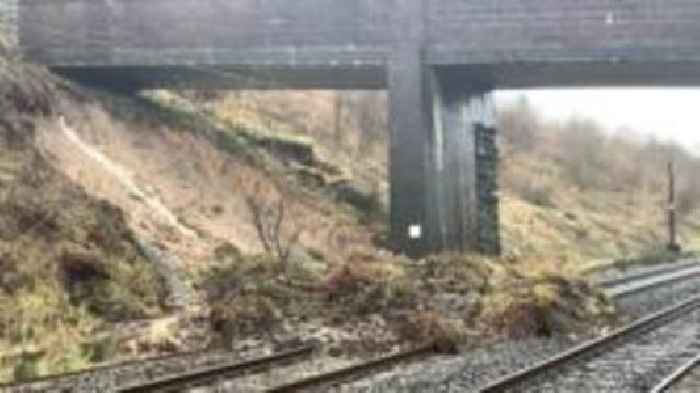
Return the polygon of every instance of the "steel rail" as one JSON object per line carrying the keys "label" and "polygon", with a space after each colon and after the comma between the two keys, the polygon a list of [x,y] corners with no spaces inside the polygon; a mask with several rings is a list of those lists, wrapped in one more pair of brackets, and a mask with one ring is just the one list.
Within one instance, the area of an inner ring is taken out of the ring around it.
{"label": "steel rail", "polygon": [[677,262],[671,265],[650,269],[644,271],[639,273],[635,273],[622,277],[611,279],[601,280],[596,283],[596,285],[604,288],[609,288],[652,277],[660,274],[664,275],[670,273],[679,272],[692,267],[700,267],[700,261],[695,259],[682,262]]}
{"label": "steel rail", "polygon": [[[700,266],[695,267],[688,267],[683,269],[679,269],[665,274],[655,279],[649,277],[637,279],[639,285],[631,286],[636,283],[634,278],[631,278],[614,286],[604,287],[603,290],[612,298],[618,299],[633,295],[641,292],[650,290],[693,278],[700,277]],[[632,288],[624,288],[630,286]]]}
{"label": "steel rail", "polygon": [[185,388],[197,385],[202,385],[226,377],[234,377],[238,374],[257,371],[263,368],[270,367],[297,361],[310,356],[316,348],[315,346],[305,346],[299,348],[275,354],[246,361],[226,364],[218,366],[209,367],[145,383],[117,389],[116,392],[124,393],[162,392],[181,391]]}
{"label": "steel rail", "polygon": [[95,373],[108,370],[113,370],[125,367],[129,367],[179,359],[190,357],[216,353],[227,353],[225,352],[218,352],[212,349],[204,349],[200,350],[150,357],[141,359],[127,360],[120,362],[106,364],[69,372],[58,374],[54,374],[36,377],[19,381],[0,383],[0,389],[5,388],[17,388],[27,385],[57,381],[62,379]]}
{"label": "steel rail", "polygon": [[687,315],[688,312],[700,307],[700,295],[642,318],[603,337],[588,341],[527,368],[515,372],[487,385],[479,391],[483,393],[489,393],[506,391],[543,374],[563,366],[576,359],[601,351],[614,344],[641,333],[648,332]]}
{"label": "steel rail", "polygon": [[652,393],[662,393],[668,390],[677,383],[681,381],[685,375],[686,375],[692,370],[700,365],[700,355],[699,355],[684,364],[666,377],[649,392]]}
{"label": "steel rail", "polygon": [[346,379],[370,372],[375,372],[381,369],[387,368],[406,361],[438,352],[434,344],[430,344],[425,346],[373,360],[361,364],[349,366],[341,369],[315,375],[265,390],[264,393],[286,393],[295,392],[325,385],[341,382]]}

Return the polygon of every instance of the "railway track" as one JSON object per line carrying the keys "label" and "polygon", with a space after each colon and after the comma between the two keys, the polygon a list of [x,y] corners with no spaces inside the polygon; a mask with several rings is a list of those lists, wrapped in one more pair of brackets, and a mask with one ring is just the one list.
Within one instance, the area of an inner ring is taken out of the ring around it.
{"label": "railway track", "polygon": [[544,391],[589,392],[647,392],[673,369],[673,364],[690,353],[697,353],[700,349],[700,337],[698,333],[697,326],[700,321],[700,295],[650,315],[621,328],[606,336],[586,342],[534,365],[511,374],[489,384],[481,389],[481,393],[508,392],[540,392]]}
{"label": "railway track", "polygon": [[[298,369],[288,370],[286,374],[273,374],[279,370],[275,368],[267,368],[272,374],[250,377],[260,370],[223,367],[214,367],[209,369],[196,371],[144,384],[135,385],[116,390],[119,393],[147,393],[184,392],[204,392],[234,391],[239,392],[286,393],[302,391],[324,391],[331,386],[357,379],[370,374],[376,373],[404,362],[415,361],[436,353],[435,346],[431,344],[379,358],[365,362],[356,363],[322,372],[309,374],[304,373],[298,362],[292,362],[290,366]],[[259,366],[271,367],[265,359],[255,360]],[[313,360],[323,362],[323,356]]]}
{"label": "railway track", "polygon": [[218,383],[226,379],[232,379],[248,373],[255,373],[267,368],[276,367],[300,361],[311,356],[314,350],[312,346],[297,349],[241,362],[236,362],[207,367],[142,383],[133,383],[128,386],[118,388],[114,391],[121,393],[170,392],[179,392],[199,386]]}
{"label": "railway track", "polygon": [[[230,352],[210,349],[122,362],[104,365],[74,372],[40,377],[16,382],[0,384],[0,393],[66,392],[85,391],[113,392],[120,386],[139,381],[144,383],[174,375],[178,375],[193,369],[201,369],[219,366],[224,367],[241,361],[236,355]],[[294,352],[284,353],[287,357],[309,355],[314,348],[309,345],[298,349]]]}
{"label": "railway track", "polygon": [[[0,393],[59,392],[77,392],[87,391],[127,393],[163,392],[204,391],[224,389],[224,391],[282,393],[313,390],[356,379],[391,367],[403,362],[414,361],[436,353],[435,346],[431,344],[364,362],[358,362],[316,373],[305,372],[303,367],[293,368],[305,364],[305,361],[321,363],[330,359],[314,355],[319,348],[312,346],[305,346],[271,355],[245,360],[234,360],[234,355],[226,352],[201,351],[126,362],[97,367],[82,371],[32,379],[16,383],[0,384]],[[283,377],[272,375],[288,366]],[[306,367],[314,370],[322,368],[312,364]],[[268,385],[260,384],[262,380],[269,381]]]}
{"label": "railway track", "polygon": [[700,355],[697,355],[686,362],[676,369],[666,377],[651,390],[650,393],[691,393],[700,392]]}
{"label": "railway track", "polygon": [[700,266],[700,261],[696,259],[688,259],[690,260],[681,261],[670,264],[655,265],[653,266],[633,269],[632,274],[625,274],[619,277],[603,279],[598,280],[598,285],[605,287],[610,287],[625,283],[631,280],[638,280],[674,272],[688,268]]}
{"label": "railway track", "polygon": [[645,269],[639,272],[619,278],[599,281],[595,284],[604,290],[610,297],[618,299],[639,293],[693,278],[700,277],[700,263],[695,260],[687,262],[668,266]]}

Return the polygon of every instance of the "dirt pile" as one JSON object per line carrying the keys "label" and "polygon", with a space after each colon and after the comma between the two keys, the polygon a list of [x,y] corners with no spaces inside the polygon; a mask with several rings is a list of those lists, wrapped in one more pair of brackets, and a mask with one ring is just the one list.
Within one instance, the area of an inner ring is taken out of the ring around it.
{"label": "dirt pile", "polygon": [[[313,321],[320,326],[329,326],[346,331],[352,337],[330,345],[341,345],[346,352],[361,347],[366,351],[379,351],[398,345],[434,342],[444,351],[451,351],[461,346],[474,346],[489,340],[535,336],[565,335],[602,327],[611,322],[614,309],[607,299],[584,282],[555,272],[533,271],[530,260],[494,259],[473,255],[443,255],[431,257],[423,261],[413,262],[388,255],[370,254],[357,255],[345,264],[333,267],[313,284],[302,287],[285,280],[284,268],[265,258],[247,258],[236,253],[223,255],[219,266],[205,282],[212,308],[213,327],[227,340],[257,337],[263,332],[275,336],[299,321]],[[561,261],[539,261],[551,265]]]}
{"label": "dirt pile", "polygon": [[[511,257],[503,259],[491,275],[487,284],[482,290],[482,300],[477,318],[482,330],[491,336],[517,338],[535,335],[540,336],[551,336],[559,334],[573,334],[593,331],[598,327],[602,328],[615,322],[615,310],[613,304],[604,294],[593,287],[575,268],[579,263],[564,257],[534,258]],[[567,264],[574,268],[567,269]]]}

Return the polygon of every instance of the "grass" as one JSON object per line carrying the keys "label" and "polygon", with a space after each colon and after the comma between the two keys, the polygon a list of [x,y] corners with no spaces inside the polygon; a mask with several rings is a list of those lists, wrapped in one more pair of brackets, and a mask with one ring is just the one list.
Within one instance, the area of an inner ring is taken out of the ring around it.
{"label": "grass", "polygon": [[[516,154],[509,157],[503,169],[504,196],[502,200],[503,234],[506,252],[518,255],[552,255],[567,250],[587,259],[614,258],[626,258],[645,253],[650,249],[662,246],[665,236],[665,213],[661,195],[635,196],[636,191],[622,192],[609,191],[605,189],[581,191],[566,182],[565,178],[558,170],[557,163],[544,157],[534,161],[529,154]],[[518,189],[510,186],[521,181],[538,182],[549,191],[546,204],[525,199]],[[695,232],[690,225],[680,225],[681,236],[686,243],[692,240]],[[538,174],[530,177],[529,172]],[[692,222],[691,216],[685,222]]]}

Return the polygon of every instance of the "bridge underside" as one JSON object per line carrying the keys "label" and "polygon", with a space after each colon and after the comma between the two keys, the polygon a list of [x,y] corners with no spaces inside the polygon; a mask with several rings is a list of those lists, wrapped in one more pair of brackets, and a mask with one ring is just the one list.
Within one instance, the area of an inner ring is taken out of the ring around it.
{"label": "bridge underside", "polygon": [[[375,90],[388,89],[386,66],[377,65],[357,66],[272,66],[268,65],[208,66],[56,66],[51,68],[56,72],[82,83],[128,89],[222,89],[289,90]],[[573,62],[567,63],[520,63],[489,65],[439,65],[429,66],[453,84],[472,85],[476,84],[498,89],[579,87],[677,87],[700,86],[700,62],[618,63]]]}
{"label": "bridge underside", "polygon": [[298,67],[261,65],[261,66],[114,66],[52,67],[54,71],[64,76],[82,83],[126,90],[149,89],[203,89],[300,90],[306,89],[321,90],[325,89],[344,90],[377,90],[386,88],[386,73],[383,67],[372,66],[356,67],[328,67],[308,66]]}

